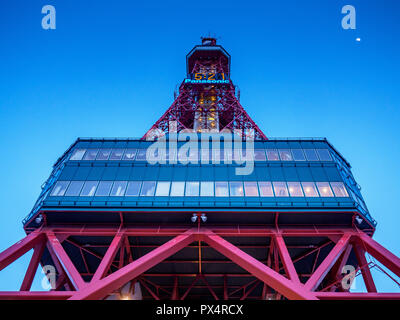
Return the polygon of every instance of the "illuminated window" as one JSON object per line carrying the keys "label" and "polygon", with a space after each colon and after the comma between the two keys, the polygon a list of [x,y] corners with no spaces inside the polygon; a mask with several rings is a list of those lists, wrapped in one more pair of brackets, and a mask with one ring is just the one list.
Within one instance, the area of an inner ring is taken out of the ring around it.
{"label": "illuminated window", "polygon": [[243,148],[234,148],[233,151],[233,158],[232,158],[235,162],[239,162],[243,160],[241,159],[244,159],[244,153],[242,149]]}
{"label": "illuminated window", "polygon": [[130,161],[134,160],[137,150],[138,149],[126,149],[123,157],[123,160],[129,161],[130,159]]}
{"label": "illuminated window", "polygon": [[287,197],[289,196],[287,188],[285,182],[273,182],[273,185],[276,198],[277,197]]}
{"label": "illuminated window", "polygon": [[127,185],[127,181],[115,181],[112,188],[110,196],[124,196]]}
{"label": "illuminated window", "polygon": [[112,181],[100,181],[99,186],[98,184],[97,190],[95,196],[109,196],[110,191],[113,183]]}
{"label": "illuminated window", "polygon": [[130,181],[128,184],[126,191],[125,196],[138,196],[140,191],[141,183],[140,181]]}
{"label": "illuminated window", "polygon": [[138,149],[138,152],[137,152],[135,160],[138,161],[146,161],[146,153],[147,149]]}
{"label": "illuminated window", "polygon": [[318,158],[316,153],[314,149],[305,149],[304,151],[306,155],[307,160],[310,161],[318,161]]}
{"label": "illuminated window", "polygon": [[65,191],[65,196],[79,196],[81,190],[84,183],[83,181],[72,181],[69,185],[69,186],[66,192]]}
{"label": "illuminated window", "polygon": [[332,191],[328,182],[317,182],[317,187],[321,197],[333,197],[333,195]]}
{"label": "illuminated window", "polygon": [[274,197],[273,189],[272,186],[271,182],[258,182],[260,192],[260,196],[263,197]]}
{"label": "illuminated window", "polygon": [[98,152],[98,149],[88,149],[84,156],[83,160],[95,160]]}
{"label": "illuminated window", "polygon": [[221,150],[219,149],[212,149],[211,151],[212,163],[219,163],[224,160],[223,159],[222,157],[221,159]]}
{"label": "illuminated window", "polygon": [[280,157],[282,161],[293,161],[292,155],[290,149],[280,149],[279,151]]}
{"label": "illuminated window", "polygon": [[349,197],[349,196],[345,187],[343,183],[341,182],[330,182],[331,186],[336,197]]}
{"label": "illuminated window", "polygon": [[124,150],[125,149],[113,149],[109,158],[109,160],[121,160]]}
{"label": "illuminated window", "polygon": [[255,150],[253,149],[243,149],[242,156],[242,160],[247,161],[255,161]]}
{"label": "illuminated window", "polygon": [[180,148],[179,150],[178,148],[178,161],[185,164],[189,162],[189,149]]}
{"label": "illuminated window", "polygon": [[201,162],[203,163],[208,164],[211,158],[211,150],[207,148],[201,148],[201,153],[200,151],[201,157]]}
{"label": "illuminated window", "polygon": [[224,162],[227,163],[232,163],[233,159],[233,153],[232,149],[225,149],[223,150],[224,156],[223,154],[224,160]]}
{"label": "illuminated window", "polygon": [[80,194],[80,196],[87,196],[89,197],[94,196],[96,190],[97,184],[98,186],[98,181],[86,181],[84,185]]}
{"label": "illuminated window", "polygon": [[279,157],[278,151],[274,149],[267,149],[267,151],[266,152],[268,161],[278,161],[280,160]]}
{"label": "illuminated window", "polygon": [[304,197],[303,191],[299,182],[287,182],[288,187],[290,196],[293,197]]}
{"label": "illuminated window", "polygon": [[169,196],[170,186],[171,183],[166,181],[159,181],[157,184],[156,192],[155,196]]}
{"label": "illuminated window", "polygon": [[218,197],[228,197],[229,195],[228,186],[228,182],[215,182],[215,195]]}
{"label": "illuminated window", "polygon": [[100,149],[97,155],[96,160],[101,160],[99,161],[103,160],[102,161],[108,160],[109,157],[111,152],[111,149]]}
{"label": "illuminated window", "polygon": [[140,196],[154,196],[155,189],[156,183],[155,181],[143,181],[142,184],[141,193],[140,191]]}
{"label": "illuminated window", "polygon": [[51,196],[62,196],[64,195],[69,183],[69,181],[58,181],[53,189],[51,193]]}
{"label": "illuminated window", "polygon": [[187,183],[186,181],[186,188],[185,195],[188,196],[199,196],[199,182],[188,181]]}
{"label": "illuminated window", "polygon": [[319,158],[322,161],[332,161],[332,160],[329,150],[325,149],[319,149],[315,150],[317,151]]}
{"label": "illuminated window", "polygon": [[167,150],[166,149],[165,160],[168,160],[170,162],[177,162],[177,150],[175,148],[171,148]]}
{"label": "illuminated window", "polygon": [[237,196],[242,196],[244,195],[243,188],[243,184],[244,183],[235,181],[236,182],[229,182],[230,192],[230,196],[234,197]]}
{"label": "illuminated window", "polygon": [[254,160],[257,161],[266,161],[266,159],[265,150],[263,149],[255,149],[254,152]]}
{"label": "illuminated window", "polygon": [[257,197],[259,196],[257,182],[253,181],[255,182],[244,182],[244,186],[245,194],[246,197]]}
{"label": "illuminated window", "polygon": [[189,150],[189,161],[193,163],[197,163],[199,161],[199,157],[198,150],[199,149],[191,148]]}
{"label": "illuminated window", "polygon": [[175,181],[173,181],[171,187],[171,192],[170,196],[184,196],[185,186],[185,182]]}
{"label": "illuminated window", "polygon": [[71,156],[70,159],[71,160],[77,161],[78,160],[82,160],[84,153],[85,155],[86,149],[76,149]]}
{"label": "illuminated window", "polygon": [[318,192],[314,183],[312,182],[303,182],[301,183],[306,197],[319,197]]}
{"label": "illuminated window", "polygon": [[292,149],[292,154],[295,161],[306,161],[305,156],[302,149]]}
{"label": "illuminated window", "polygon": [[211,197],[215,196],[214,195],[214,182],[206,181],[202,181],[200,185],[200,196]]}

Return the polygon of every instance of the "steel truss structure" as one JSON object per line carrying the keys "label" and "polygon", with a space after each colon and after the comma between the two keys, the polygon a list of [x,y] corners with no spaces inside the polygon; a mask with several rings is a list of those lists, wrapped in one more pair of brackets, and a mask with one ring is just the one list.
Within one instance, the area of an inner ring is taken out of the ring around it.
{"label": "steel truss structure", "polygon": [[[179,132],[183,130],[195,130],[194,120],[199,117],[207,118],[207,114],[212,110],[217,116],[218,127],[215,127],[215,132],[227,131],[239,133],[244,139],[247,137],[257,140],[268,140],[265,135],[247,113],[240,103],[236,94],[236,89],[232,81],[229,79],[228,83],[187,83],[183,81],[179,88],[179,94],[172,104],[160,118],[143,137],[142,139],[152,140],[169,132]],[[187,74],[196,74],[206,72],[212,72],[213,75],[218,74],[224,74],[228,78],[230,74],[229,63],[226,56],[217,50],[218,53],[214,58],[209,58],[205,55],[187,63]],[[207,48],[207,46],[202,46],[202,48]],[[170,127],[173,122],[173,128]]]}
{"label": "steel truss structure", "polygon": [[[367,234],[357,229],[308,228],[218,227],[205,228],[201,227],[186,229],[182,227],[125,227],[111,228],[82,226],[80,227],[44,227],[33,232],[0,254],[0,271],[30,250],[34,251],[19,291],[13,292],[0,292],[0,299],[68,299],[72,300],[103,299],[111,295],[119,294],[121,288],[129,282],[139,282],[150,298],[157,300],[161,299],[184,300],[198,283],[203,282],[208,290],[211,299],[287,299],[305,300],[334,299],[400,299],[400,293],[378,293],[370,270],[373,265],[367,261],[365,254],[369,254],[400,278],[400,259],[376,242]],[[201,245],[211,248],[247,272],[240,274],[201,274],[201,265],[207,263],[198,256],[199,274],[148,274],[149,270],[155,266],[166,262],[179,263],[170,260],[176,253],[194,243]],[[99,236],[106,236],[112,239],[103,256],[99,256],[83,245],[76,244],[81,252],[89,252],[99,260],[99,264],[95,272],[80,272],[65,249],[65,243],[70,242],[72,237],[94,238]],[[57,270],[57,280],[54,288],[47,292],[33,292],[29,291],[46,248]],[[340,273],[351,252],[355,254],[358,265],[356,272],[361,274],[368,292],[364,293],[352,293],[341,285],[347,275]],[[265,248],[268,253],[265,261],[258,260],[237,245],[233,244],[225,239],[230,237],[241,238],[249,237],[253,238],[266,237],[270,239],[269,246]],[[137,259],[132,256],[132,244],[128,241],[129,237],[169,237],[170,239]],[[293,256],[288,252],[292,249],[286,244],[291,237],[311,238],[325,237],[329,240],[299,256]],[[320,263],[315,262],[310,274],[300,274],[296,269],[296,264],[312,254],[319,253],[329,243],[333,244]],[[228,285],[228,280],[233,277],[248,277],[248,283],[238,287]],[[148,278],[168,277],[173,279],[173,286],[162,286]],[[217,294],[217,286],[208,282],[215,277],[222,280],[222,294]],[[193,282],[184,288],[180,284],[182,277],[193,277]],[[261,294],[254,296],[255,288],[262,286]]]}

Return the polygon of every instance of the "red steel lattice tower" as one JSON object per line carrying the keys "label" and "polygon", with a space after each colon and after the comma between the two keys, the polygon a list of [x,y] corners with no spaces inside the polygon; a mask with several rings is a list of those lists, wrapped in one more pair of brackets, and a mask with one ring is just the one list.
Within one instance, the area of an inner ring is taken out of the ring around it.
{"label": "red steel lattice tower", "polygon": [[[377,267],[399,286],[400,259],[372,239],[377,224],[370,215],[346,160],[326,139],[268,139],[252,120],[241,105],[230,77],[230,55],[212,38],[202,38],[202,45],[194,47],[187,56],[187,75],[173,104],[141,139],[78,139],[57,161],[32,211],[23,222],[27,236],[0,254],[0,271],[32,249],[33,253],[19,291],[0,291],[0,299],[173,299],[225,299],[298,299],[307,300],[330,299],[400,299],[399,292],[385,293],[378,292],[371,270]],[[254,138],[254,172],[248,176],[238,177],[232,173],[241,163],[197,163],[197,154],[193,163],[153,164],[146,163],[146,151],[155,139],[182,131],[219,134],[228,131],[246,138]],[[30,290],[39,265],[50,271],[47,276],[52,286],[51,290],[43,292]],[[361,293],[353,292],[347,281],[354,276],[364,280],[366,291]],[[381,265],[390,270],[394,275],[389,274]]]}

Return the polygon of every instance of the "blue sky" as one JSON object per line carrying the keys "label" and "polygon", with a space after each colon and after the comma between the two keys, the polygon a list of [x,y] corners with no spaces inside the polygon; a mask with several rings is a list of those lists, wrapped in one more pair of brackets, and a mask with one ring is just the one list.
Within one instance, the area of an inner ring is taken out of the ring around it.
{"label": "blue sky", "polygon": [[[342,1],[295,0],[269,1],[219,1],[212,4],[188,1],[153,1],[149,4],[118,0],[110,1],[2,0],[0,6],[0,150],[1,202],[0,252],[24,236],[21,221],[30,211],[40,192],[40,187],[50,174],[53,163],[77,137],[141,137],[173,101],[173,90],[185,77],[185,55],[205,34],[215,35],[232,57],[232,80],[241,88],[241,101],[250,115],[268,137],[327,137],[353,166],[353,172],[372,215],[378,222],[375,239],[396,254],[400,256],[400,239],[398,232],[400,217],[398,206],[400,173],[398,167],[399,158],[400,88],[399,0]],[[0,272],[0,290],[17,290],[28,262],[28,256]],[[41,25],[41,7],[47,3],[56,7],[57,30],[42,30]],[[357,30],[341,29],[341,7],[347,4],[354,5],[357,13]],[[377,289],[400,291],[377,273]],[[40,290],[40,283],[35,282],[33,289]]]}

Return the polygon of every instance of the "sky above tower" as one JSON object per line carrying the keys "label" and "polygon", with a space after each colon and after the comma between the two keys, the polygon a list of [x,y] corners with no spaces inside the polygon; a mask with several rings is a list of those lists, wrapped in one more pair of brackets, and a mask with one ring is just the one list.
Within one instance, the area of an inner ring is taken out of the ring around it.
{"label": "sky above tower", "polygon": [[[0,172],[2,180],[1,197],[0,252],[24,236],[21,221],[30,211],[40,192],[40,186],[50,174],[52,165],[77,137],[141,137],[173,102],[174,91],[186,76],[185,56],[200,40],[201,36],[214,35],[231,56],[231,78],[240,89],[242,104],[250,116],[268,137],[326,137],[353,166],[353,174],[360,185],[369,210],[378,223],[375,239],[394,253],[400,256],[398,197],[400,176],[398,162],[400,151],[398,140],[400,117],[400,86],[399,1],[382,0],[320,1],[316,0],[248,1],[218,1],[209,6],[190,1],[164,1],[140,2],[125,0],[104,1],[52,0],[2,0],[0,6],[0,103],[1,147]],[[17,290],[28,260],[29,256],[0,273],[0,290]],[[56,9],[56,29],[44,29],[42,8],[46,3]],[[356,10],[356,29],[344,29],[342,7],[351,4]],[[378,290],[393,290],[392,284],[379,275]],[[40,290],[40,281],[34,284],[34,289]]]}

